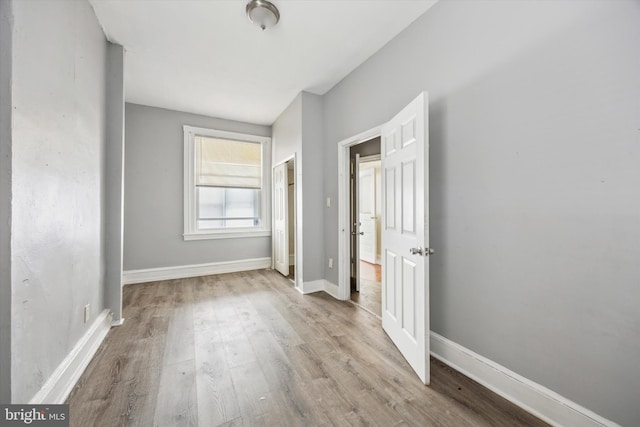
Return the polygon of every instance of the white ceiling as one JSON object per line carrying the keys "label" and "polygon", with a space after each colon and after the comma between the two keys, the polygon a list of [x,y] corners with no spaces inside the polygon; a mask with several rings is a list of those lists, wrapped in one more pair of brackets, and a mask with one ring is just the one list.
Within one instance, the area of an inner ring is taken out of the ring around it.
{"label": "white ceiling", "polygon": [[433,5],[437,0],[273,0],[280,10],[281,20],[274,28],[263,31],[249,22],[245,14],[246,0],[89,0],[108,39],[126,47],[125,71],[126,101],[135,103],[260,124],[272,124],[298,93],[303,90],[319,95],[326,92]]}

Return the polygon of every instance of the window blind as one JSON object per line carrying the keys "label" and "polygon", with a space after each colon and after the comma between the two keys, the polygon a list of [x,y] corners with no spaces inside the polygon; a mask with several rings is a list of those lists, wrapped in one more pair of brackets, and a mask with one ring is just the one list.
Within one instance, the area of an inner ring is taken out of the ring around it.
{"label": "window blind", "polygon": [[195,136],[196,169],[196,186],[231,188],[237,188],[260,189],[262,176],[261,169],[261,144],[257,143],[229,140],[199,136]]}

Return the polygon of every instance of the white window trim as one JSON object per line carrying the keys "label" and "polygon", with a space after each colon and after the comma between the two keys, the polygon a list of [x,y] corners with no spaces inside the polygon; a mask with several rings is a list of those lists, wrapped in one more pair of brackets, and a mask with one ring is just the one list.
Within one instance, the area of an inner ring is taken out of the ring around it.
{"label": "white window trim", "polygon": [[[199,240],[257,237],[271,237],[271,217],[270,213],[271,199],[270,177],[271,165],[271,138],[261,136],[183,125],[184,141],[184,240]],[[204,136],[217,138],[260,143],[262,148],[262,183],[260,212],[261,218],[261,227],[202,230],[197,230],[196,224],[195,167],[195,136]]]}

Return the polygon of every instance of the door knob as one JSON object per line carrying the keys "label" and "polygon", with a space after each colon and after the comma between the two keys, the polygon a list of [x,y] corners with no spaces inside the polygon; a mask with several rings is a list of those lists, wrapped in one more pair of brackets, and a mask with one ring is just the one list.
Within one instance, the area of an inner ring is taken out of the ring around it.
{"label": "door knob", "polygon": [[416,248],[411,248],[410,250],[410,254],[415,255],[423,255],[423,250],[420,246]]}
{"label": "door knob", "polygon": [[426,248],[424,249],[419,246],[419,247],[410,249],[410,253],[413,255],[427,256],[432,255],[436,252],[433,248]]}
{"label": "door knob", "polygon": [[353,231],[355,232],[351,232],[352,236],[353,234],[354,236],[359,234],[360,235],[364,235],[364,232],[358,232],[360,233]]}

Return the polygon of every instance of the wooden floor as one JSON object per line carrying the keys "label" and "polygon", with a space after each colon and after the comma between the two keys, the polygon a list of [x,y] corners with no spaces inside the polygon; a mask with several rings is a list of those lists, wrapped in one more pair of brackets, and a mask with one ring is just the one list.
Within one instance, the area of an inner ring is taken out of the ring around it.
{"label": "wooden floor", "polygon": [[382,316],[381,289],[381,282],[373,281],[364,279],[360,279],[360,291],[351,291],[351,300],[378,316]]}
{"label": "wooden floor", "polygon": [[381,300],[381,266],[377,264],[372,264],[364,261],[360,261],[360,291],[351,291],[351,300],[365,308],[378,316],[381,316],[382,303]]}
{"label": "wooden floor", "polygon": [[360,278],[363,279],[373,281],[381,282],[382,278],[381,271],[381,264],[373,264],[362,260],[359,261],[360,265]]}
{"label": "wooden floor", "polygon": [[69,397],[71,426],[196,426],[240,425],[285,426],[411,425],[416,426],[537,426],[545,424],[474,382],[437,361],[432,360],[432,385],[423,386],[382,330],[378,318],[348,302],[338,301],[324,293],[302,296],[287,279],[275,271],[256,271],[125,286],[124,291],[124,325],[112,329]]}

